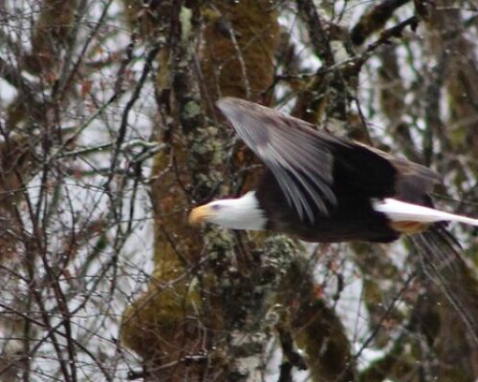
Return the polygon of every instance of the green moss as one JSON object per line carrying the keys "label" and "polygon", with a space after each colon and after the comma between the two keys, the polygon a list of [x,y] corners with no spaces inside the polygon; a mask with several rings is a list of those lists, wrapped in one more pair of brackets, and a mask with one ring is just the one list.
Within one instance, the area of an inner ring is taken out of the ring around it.
{"label": "green moss", "polygon": [[204,32],[205,42],[201,54],[201,62],[208,95],[213,99],[226,95],[246,98],[248,94],[251,99],[260,100],[264,93],[272,83],[274,72],[273,59],[279,40],[280,28],[278,22],[278,16],[269,1],[245,0],[235,4],[223,1],[214,1],[214,7],[205,6],[202,10],[204,20],[208,23]]}

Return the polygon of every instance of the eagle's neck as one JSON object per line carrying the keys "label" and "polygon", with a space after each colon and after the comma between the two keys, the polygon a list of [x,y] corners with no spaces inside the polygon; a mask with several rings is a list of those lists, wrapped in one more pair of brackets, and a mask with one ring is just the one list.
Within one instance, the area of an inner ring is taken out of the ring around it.
{"label": "eagle's neck", "polygon": [[267,220],[256,196],[255,192],[251,191],[241,197],[234,199],[226,199],[215,202],[221,204],[220,213],[215,217],[216,223],[230,229],[249,230],[261,230],[265,229]]}

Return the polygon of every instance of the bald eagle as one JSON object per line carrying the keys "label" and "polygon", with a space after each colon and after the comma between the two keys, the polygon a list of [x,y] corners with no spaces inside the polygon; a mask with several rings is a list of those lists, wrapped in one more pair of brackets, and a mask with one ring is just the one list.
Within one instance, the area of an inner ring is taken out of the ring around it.
{"label": "bald eagle", "polygon": [[437,173],[421,165],[390,155],[375,148],[321,131],[316,130],[311,124],[266,107],[248,101],[228,97],[218,101],[217,106],[247,146],[262,160],[266,168],[254,191],[250,191],[241,197],[217,200],[193,209],[189,216],[189,223],[209,222],[232,229],[249,230],[270,230],[287,234],[312,242],[346,242],[350,241],[391,242],[403,235],[422,232],[435,223],[445,221],[457,222],[478,226],[478,220],[434,209],[429,193],[440,179]]}

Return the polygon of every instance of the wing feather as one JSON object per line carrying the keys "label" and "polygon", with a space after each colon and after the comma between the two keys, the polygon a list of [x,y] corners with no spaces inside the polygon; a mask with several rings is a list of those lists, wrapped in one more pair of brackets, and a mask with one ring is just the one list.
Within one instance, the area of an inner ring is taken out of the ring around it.
{"label": "wing feather", "polygon": [[336,138],[314,130],[312,126],[306,122],[283,114],[277,111],[243,100],[231,98],[225,98],[218,101],[217,106],[230,122],[238,134],[251,150],[255,152],[276,177],[277,181],[289,204],[295,208],[301,219],[305,216],[313,223],[312,202],[322,214],[327,214],[327,206],[336,202],[335,194],[332,190],[333,180],[333,159],[330,148],[334,144],[344,145],[344,143]]}

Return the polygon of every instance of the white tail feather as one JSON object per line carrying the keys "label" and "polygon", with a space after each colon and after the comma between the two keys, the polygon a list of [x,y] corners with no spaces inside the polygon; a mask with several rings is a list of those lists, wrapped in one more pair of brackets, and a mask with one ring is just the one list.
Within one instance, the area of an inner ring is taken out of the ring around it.
{"label": "white tail feather", "polygon": [[441,221],[451,221],[478,226],[478,219],[474,219],[464,216],[453,214],[422,206],[404,202],[394,199],[389,198],[382,200],[373,201],[373,208],[377,211],[385,214],[390,220],[399,222],[402,221],[409,221],[425,223],[431,223]]}

